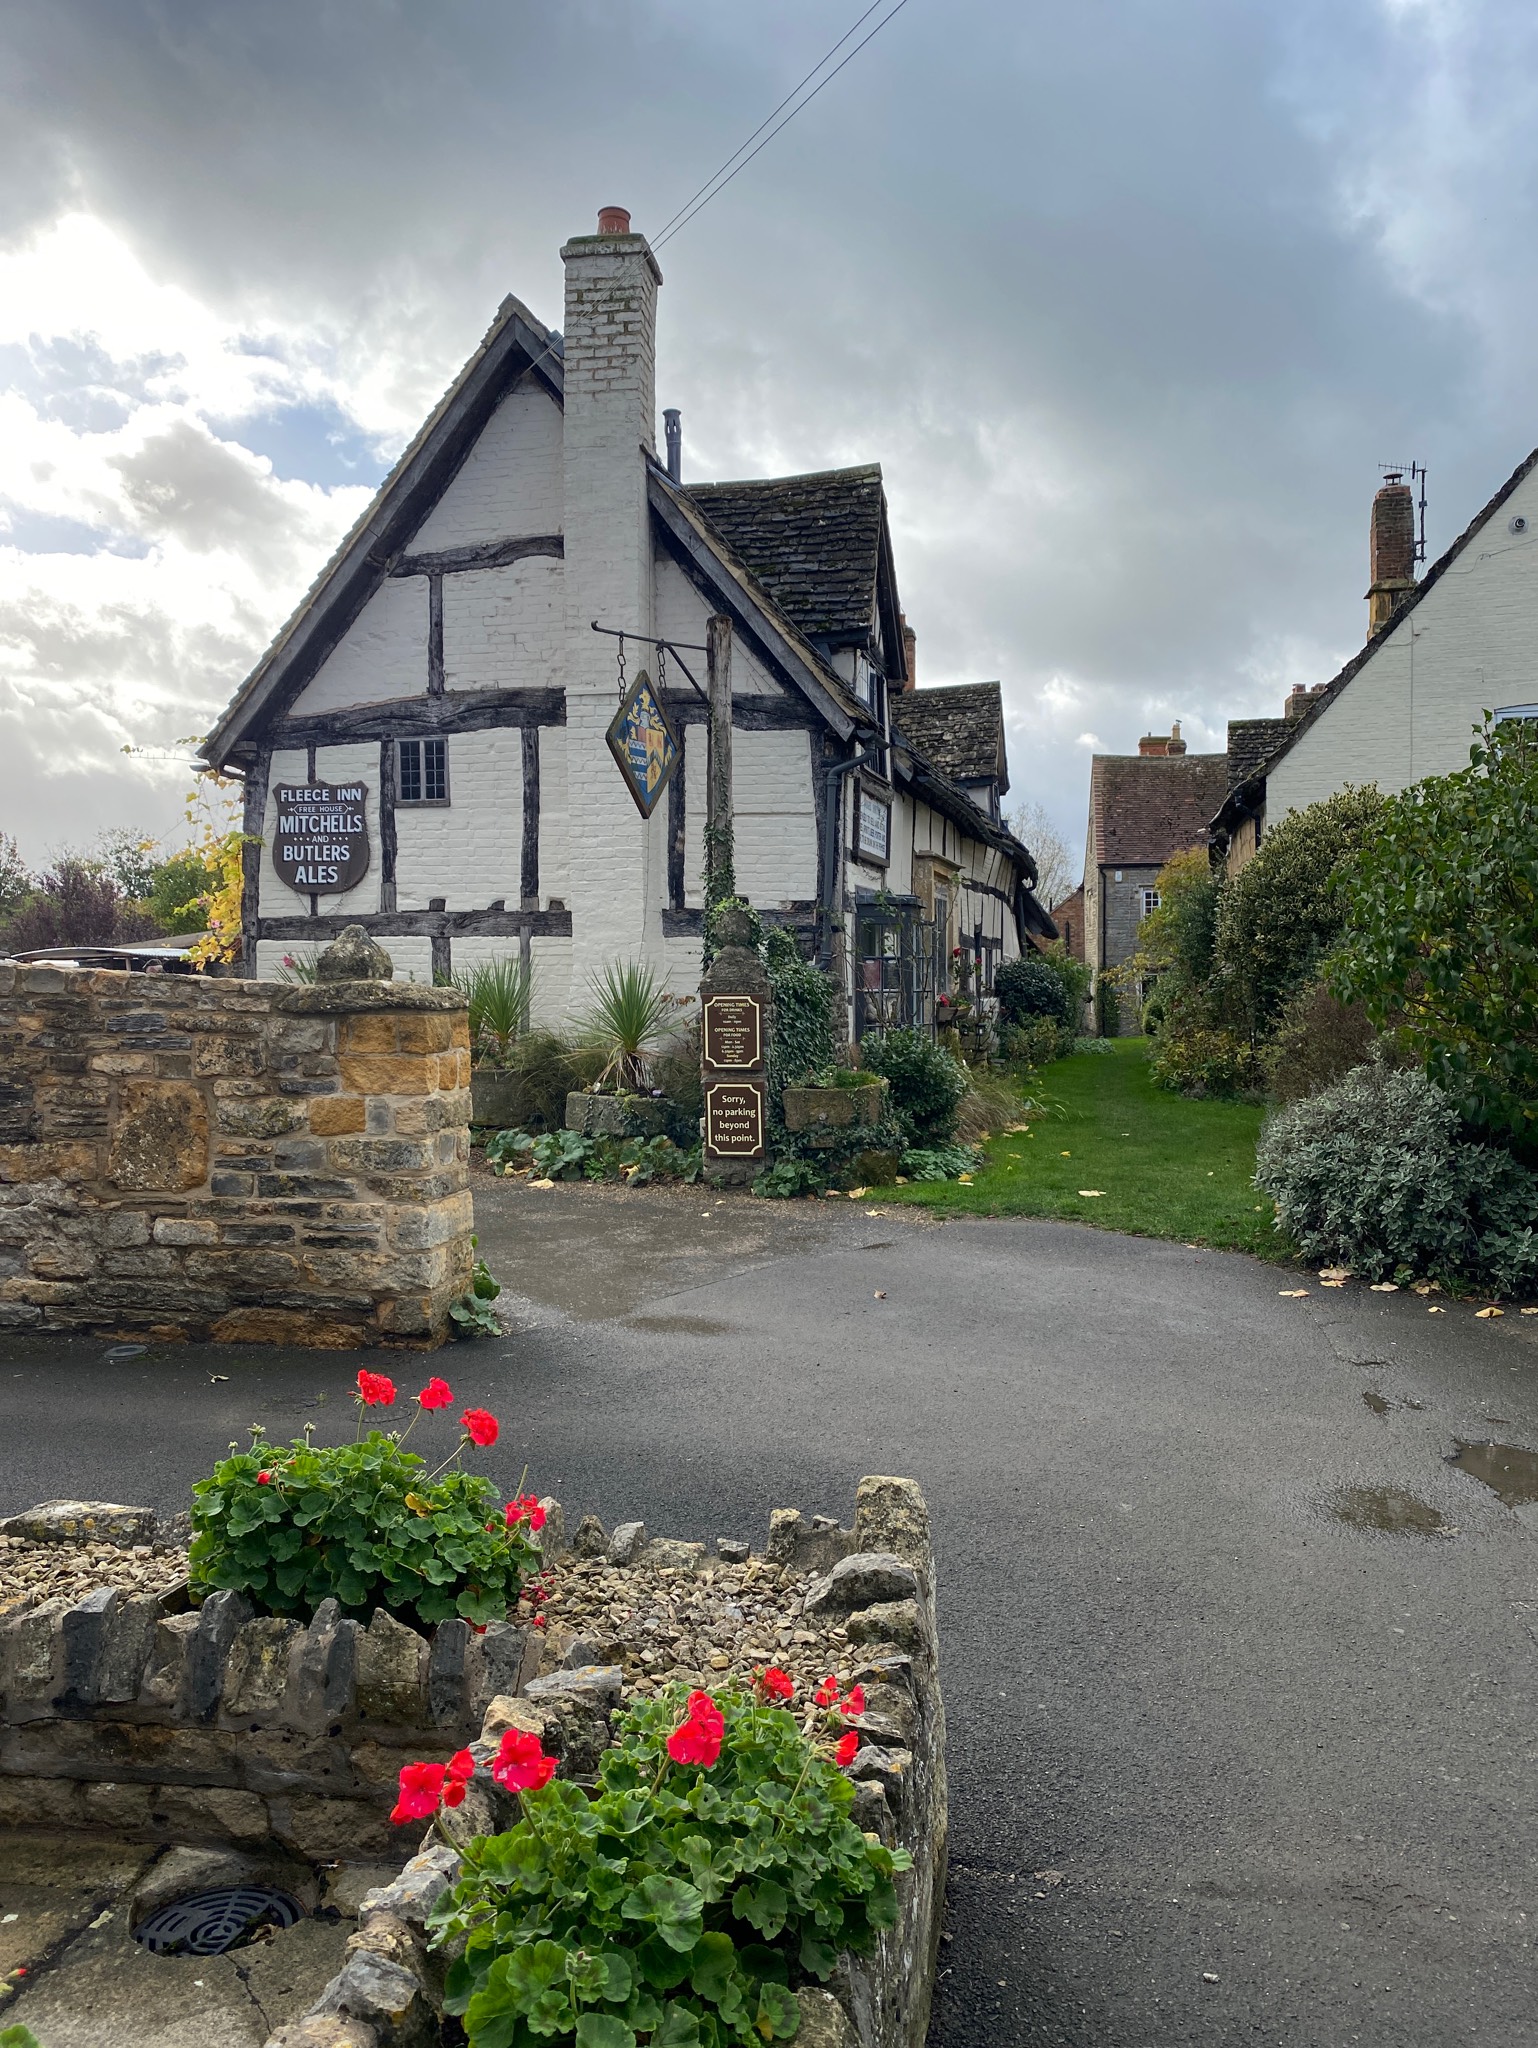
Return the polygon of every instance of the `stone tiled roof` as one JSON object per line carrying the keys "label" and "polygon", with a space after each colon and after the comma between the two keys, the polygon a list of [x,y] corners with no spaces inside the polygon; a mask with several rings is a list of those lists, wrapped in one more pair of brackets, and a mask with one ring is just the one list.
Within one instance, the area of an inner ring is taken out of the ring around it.
{"label": "stone tiled roof", "polygon": [[892,693],[890,704],[892,721],[904,738],[944,775],[956,782],[978,782],[997,778],[1001,794],[1009,789],[1000,683],[995,681]]}
{"label": "stone tiled roof", "polygon": [[1227,754],[1181,756],[1094,756],[1092,763],[1090,816],[1093,860],[1103,866],[1160,866],[1175,852],[1208,844],[1210,822],[1228,791]]}
{"label": "stone tiled roof", "polygon": [[880,465],[781,478],[685,486],[685,493],[730,549],[766,589],[782,611],[804,635],[821,638],[865,638],[875,626],[884,501]]}
{"label": "stone tiled roof", "polygon": [[1239,721],[1230,720],[1227,727],[1228,789],[1235,789],[1261,768],[1282,743],[1289,729],[1286,718],[1259,718]]}

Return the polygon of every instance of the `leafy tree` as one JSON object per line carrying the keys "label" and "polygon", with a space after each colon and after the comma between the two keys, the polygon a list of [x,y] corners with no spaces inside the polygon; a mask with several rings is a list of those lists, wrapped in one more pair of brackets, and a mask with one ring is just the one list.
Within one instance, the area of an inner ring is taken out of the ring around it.
{"label": "leafy tree", "polygon": [[163,931],[173,934],[203,932],[207,924],[206,898],[219,886],[220,874],[196,848],[189,847],[151,866],[149,888],[144,892],[145,906]]}
{"label": "leafy tree", "polygon": [[81,854],[65,853],[38,879],[34,892],[10,920],[6,932],[6,945],[16,953],[48,946],[109,945],[156,936],[154,919],[126,899],[110,872]]}
{"label": "leafy tree", "polygon": [[1421,782],[1389,799],[1342,879],[1347,921],[1330,978],[1339,996],[1361,1001],[1374,1025],[1390,1028],[1469,1124],[1529,1157],[1538,1157],[1538,803],[1538,732],[1525,720],[1487,722],[1477,733],[1467,769]]}
{"label": "leafy tree", "polygon": [[1144,918],[1139,929],[1139,949],[1125,971],[1145,987],[1154,986],[1148,1008],[1157,1012],[1157,1022],[1201,1026],[1212,1024],[1214,955],[1218,912],[1224,882],[1202,848],[1175,853],[1160,871],[1156,883],[1160,905]]}
{"label": "leafy tree", "polygon": [[1235,1028],[1247,1033],[1253,1045],[1269,1035],[1290,997],[1315,977],[1321,962],[1337,942],[1346,914],[1346,899],[1335,878],[1341,863],[1369,841],[1384,814],[1385,801],[1374,787],[1348,787],[1329,798],[1287,816],[1266,833],[1256,854],[1221,891],[1216,918],[1212,998]]}
{"label": "leafy tree", "polygon": [[0,929],[4,928],[7,922],[26,902],[33,888],[33,879],[22,857],[16,839],[0,832]]}
{"label": "leafy tree", "polygon": [[113,828],[101,834],[86,857],[111,875],[124,897],[136,900],[148,899],[154,891],[157,875],[163,863],[157,860],[157,844],[149,835],[135,828]]}

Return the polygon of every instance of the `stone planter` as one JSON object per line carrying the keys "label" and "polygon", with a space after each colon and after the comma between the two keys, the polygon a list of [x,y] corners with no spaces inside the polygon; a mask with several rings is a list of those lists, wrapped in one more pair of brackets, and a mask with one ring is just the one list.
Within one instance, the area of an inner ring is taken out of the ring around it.
{"label": "stone planter", "polygon": [[508,1069],[482,1064],[472,1069],[470,1080],[471,1098],[471,1123],[476,1126],[501,1131],[527,1128],[529,1112],[529,1094],[522,1076]]}
{"label": "stone planter", "polygon": [[667,1106],[659,1099],[641,1095],[616,1095],[594,1094],[589,1091],[573,1091],[566,1097],[565,1126],[585,1136],[622,1138],[656,1136],[664,1130]]}
{"label": "stone planter", "polygon": [[[783,1092],[784,1123],[790,1132],[829,1132],[828,1142],[833,1142],[831,1133],[853,1127],[875,1125],[884,1115],[887,1085],[885,1079],[874,1079],[870,1085],[856,1088],[825,1087],[790,1087]],[[814,1134],[810,1142],[819,1142]]]}

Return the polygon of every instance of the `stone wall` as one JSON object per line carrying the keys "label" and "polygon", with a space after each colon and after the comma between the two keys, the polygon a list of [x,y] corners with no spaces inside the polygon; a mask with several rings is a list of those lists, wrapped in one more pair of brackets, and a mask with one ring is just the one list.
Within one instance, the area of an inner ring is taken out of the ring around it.
{"label": "stone wall", "polygon": [[367,1344],[433,1345],[448,1333],[448,1308],[470,1285],[472,1214],[468,1187],[469,1055],[464,999],[453,990],[364,981],[305,986],[0,964],[0,1328],[80,1329],[174,1340],[289,1342],[338,1348]]}

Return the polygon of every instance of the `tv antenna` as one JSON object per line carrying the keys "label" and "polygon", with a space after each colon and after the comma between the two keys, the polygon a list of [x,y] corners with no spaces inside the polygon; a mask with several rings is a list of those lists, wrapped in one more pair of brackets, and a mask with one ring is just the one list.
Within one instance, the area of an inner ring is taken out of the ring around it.
{"label": "tv antenna", "polygon": [[1426,522],[1427,500],[1426,489],[1427,467],[1413,460],[1408,466],[1398,462],[1379,466],[1386,482],[1399,483],[1408,472],[1412,491],[1419,483],[1419,495],[1416,505],[1418,521],[1414,558],[1420,564],[1426,560]]}

